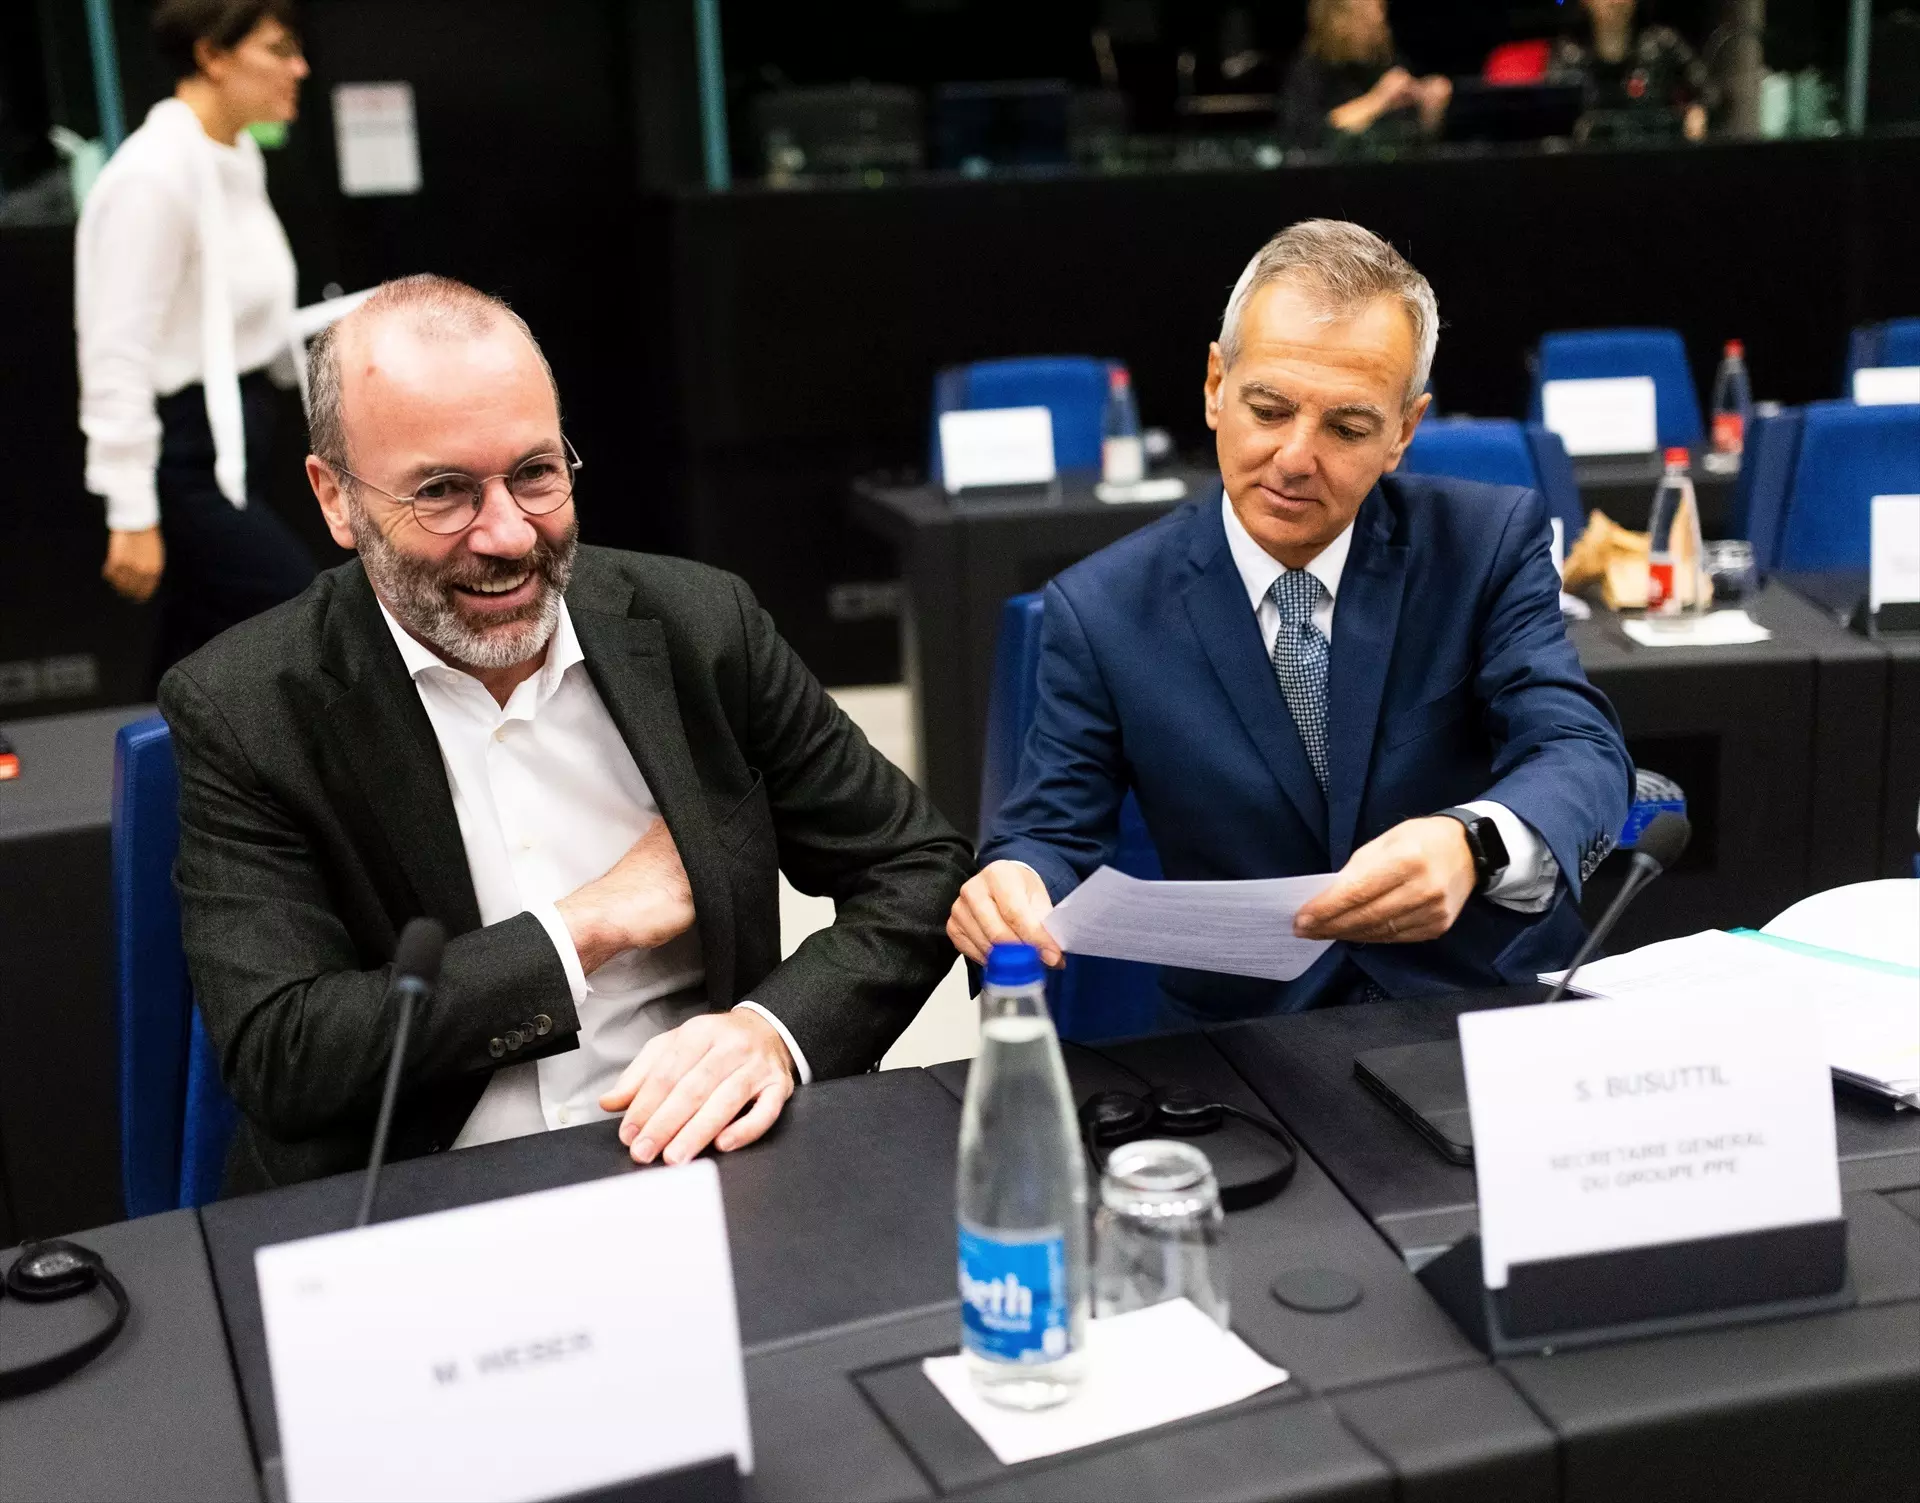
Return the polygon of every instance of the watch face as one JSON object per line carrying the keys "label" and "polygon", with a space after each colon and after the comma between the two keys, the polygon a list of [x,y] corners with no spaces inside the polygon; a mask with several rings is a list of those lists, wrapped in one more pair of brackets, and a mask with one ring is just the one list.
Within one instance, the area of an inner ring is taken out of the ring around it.
{"label": "watch face", "polygon": [[1476,822],[1475,833],[1486,861],[1487,875],[1491,878],[1504,870],[1511,861],[1495,820],[1482,816]]}

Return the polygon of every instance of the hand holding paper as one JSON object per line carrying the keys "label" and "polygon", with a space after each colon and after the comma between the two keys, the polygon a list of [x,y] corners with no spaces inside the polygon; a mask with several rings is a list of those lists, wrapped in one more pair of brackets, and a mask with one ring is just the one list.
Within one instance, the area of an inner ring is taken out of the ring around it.
{"label": "hand holding paper", "polygon": [[1323,893],[1299,909],[1294,932],[1307,939],[1372,943],[1410,943],[1438,938],[1450,929],[1475,886],[1475,868],[1462,826],[1449,816],[1405,820],[1359,848]]}
{"label": "hand holding paper", "polygon": [[1060,947],[1044,923],[1053,906],[1044,883],[1032,869],[1020,861],[1004,860],[993,862],[964,885],[950,913],[947,928],[949,939],[962,954],[977,964],[984,964],[988,950],[997,943],[1027,943],[1039,950],[1044,964],[1057,968],[1065,962]]}

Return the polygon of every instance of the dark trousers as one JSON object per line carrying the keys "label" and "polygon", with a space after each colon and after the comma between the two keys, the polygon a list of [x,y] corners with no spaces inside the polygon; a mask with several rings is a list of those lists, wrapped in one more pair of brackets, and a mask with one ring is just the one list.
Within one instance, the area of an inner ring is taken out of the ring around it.
{"label": "dark trousers", "polygon": [[305,548],[266,505],[266,479],[271,458],[274,398],[271,383],[262,371],[240,378],[247,456],[247,508],[237,510],[219,489],[214,474],[214,445],[206,414],[203,388],[197,383],[156,402],[162,428],[161,452],[156,477],[166,566],[158,593],[159,617],[153,673],[154,685],[167,669],[229,627],[299,594],[315,577],[315,564]]}

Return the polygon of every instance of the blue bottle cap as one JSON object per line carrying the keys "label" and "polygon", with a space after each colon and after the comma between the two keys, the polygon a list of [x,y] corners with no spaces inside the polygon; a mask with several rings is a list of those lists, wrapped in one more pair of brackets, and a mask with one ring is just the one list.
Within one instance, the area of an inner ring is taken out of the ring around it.
{"label": "blue bottle cap", "polygon": [[1035,984],[1044,981],[1045,969],[1035,946],[1022,943],[995,944],[990,950],[984,971],[985,983],[992,986],[1014,987]]}

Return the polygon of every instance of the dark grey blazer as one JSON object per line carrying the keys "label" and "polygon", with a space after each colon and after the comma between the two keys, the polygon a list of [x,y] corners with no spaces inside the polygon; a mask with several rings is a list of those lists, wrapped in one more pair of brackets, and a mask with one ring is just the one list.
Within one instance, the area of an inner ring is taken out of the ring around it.
{"label": "dark grey blazer", "polygon": [[[392,1035],[387,966],[400,927],[419,914],[441,920],[450,936],[438,993],[414,1024],[390,1148],[394,1157],[437,1151],[451,1144],[497,1066],[575,1048],[578,1020],[553,942],[529,913],[482,928],[439,747],[359,562],[329,570],[299,597],[229,631],[170,671],[159,690],[179,761],[181,838],[176,874],[191,978],[228,1087],[245,1115],[226,1168],[230,1192],[351,1169],[365,1162]],[[736,577],[684,560],[582,547],[567,600],[590,675],[672,830],[692,886],[711,1006],[752,998],[782,1019],[822,1079],[873,1066],[953,961],[943,922],[972,861],[968,845],[835,706]],[[781,962],[777,870],[803,892],[834,897],[837,920]],[[489,1046],[516,1029],[528,1042],[501,1061]]]}

